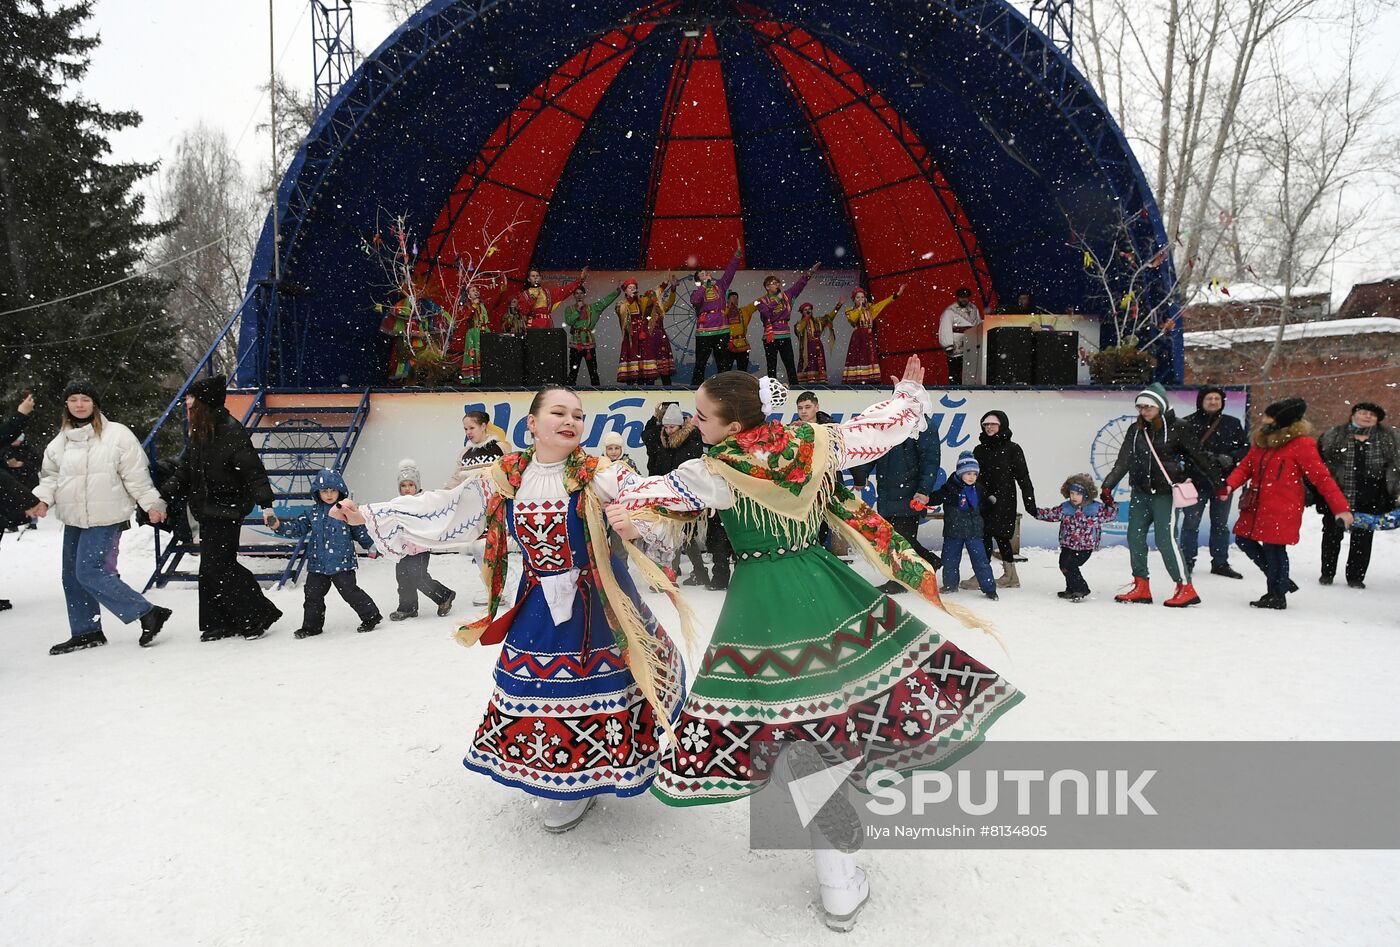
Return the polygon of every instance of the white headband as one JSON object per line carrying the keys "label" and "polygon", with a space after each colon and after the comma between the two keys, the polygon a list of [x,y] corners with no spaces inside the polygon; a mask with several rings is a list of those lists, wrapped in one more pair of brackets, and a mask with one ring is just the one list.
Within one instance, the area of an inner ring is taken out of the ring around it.
{"label": "white headband", "polygon": [[765,415],[778,411],[786,405],[788,398],[789,390],[776,379],[765,375],[759,381],[761,407]]}

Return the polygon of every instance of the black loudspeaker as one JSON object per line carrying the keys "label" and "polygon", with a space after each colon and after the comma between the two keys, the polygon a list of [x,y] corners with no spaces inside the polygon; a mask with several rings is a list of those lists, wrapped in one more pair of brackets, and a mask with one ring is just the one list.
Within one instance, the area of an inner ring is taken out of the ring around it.
{"label": "black loudspeaker", "polygon": [[1035,385],[1074,385],[1078,383],[1079,356],[1078,349],[1078,331],[1055,331],[1045,330],[1035,333],[1035,358],[1034,381]]}
{"label": "black loudspeaker", "polygon": [[484,331],[481,336],[481,359],[482,363],[481,384],[485,387],[520,387],[524,372],[524,340],[520,336]]}
{"label": "black loudspeaker", "polygon": [[986,384],[993,386],[1023,384],[1032,384],[1035,374],[1035,354],[1036,350],[1034,334],[1029,327],[1003,327],[991,329],[987,335],[988,354]]}
{"label": "black loudspeaker", "polygon": [[544,329],[527,329],[525,339],[525,357],[524,380],[526,388],[534,388],[547,384],[565,384],[568,361],[567,332],[561,328]]}

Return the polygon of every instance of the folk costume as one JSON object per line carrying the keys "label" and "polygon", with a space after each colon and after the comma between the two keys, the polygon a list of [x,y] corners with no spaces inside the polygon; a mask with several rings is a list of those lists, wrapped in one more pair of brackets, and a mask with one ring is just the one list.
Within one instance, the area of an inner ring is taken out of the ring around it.
{"label": "folk costume", "polygon": [[[537,463],[532,449],[507,455],[454,489],[401,497],[361,508],[376,545],[398,557],[428,550],[461,549],[484,535],[488,610],[485,616],[458,629],[461,644],[502,644],[492,696],[463,763],[469,769],[537,796],[572,802],[603,794],[631,796],[647,791],[656,773],[661,733],[679,711],[684,694],[684,669],[679,651],[640,599],[626,568],[610,555],[603,508],[615,495],[620,465],[605,465],[580,449],[556,464]],[[524,570],[513,606],[499,616],[507,568],[507,532],[521,545]],[[636,554],[634,562],[653,586],[675,591],[659,568]],[[689,614],[678,601],[684,625]]]}
{"label": "folk costume", "polygon": [[810,271],[804,271],[786,290],[782,289],[775,295],[766,293],[755,302],[764,328],[764,347],[768,377],[776,377],[777,363],[781,357],[790,385],[798,383],[792,348],[791,327],[794,301],[802,292],[811,275]]}
{"label": "folk costume", "polygon": [[515,297],[518,311],[525,317],[526,329],[554,328],[552,313],[557,300],[566,300],[584,283],[581,277],[569,283],[552,288],[543,283],[536,287],[527,287]]}
{"label": "folk costume", "polygon": [[821,335],[827,334],[834,345],[835,335],[832,325],[837,314],[837,308],[822,316],[815,316],[812,305],[804,303],[800,308],[800,317],[794,329],[798,337],[799,347],[798,381],[802,384],[827,383],[827,370],[825,348]]}
{"label": "folk costume", "polygon": [[581,364],[586,363],[591,386],[597,387],[601,384],[597,363],[595,330],[601,314],[621,293],[621,286],[593,304],[575,305],[571,300],[557,304],[563,311],[563,321],[569,336],[569,384],[576,384]]}
{"label": "folk costume", "polygon": [[725,310],[729,331],[728,347],[732,367],[748,373],[750,345],[747,336],[751,317],[757,309],[757,303],[752,303],[744,306],[728,305]]}
{"label": "folk costume", "polygon": [[[624,297],[618,300],[614,308],[618,316],[622,340],[617,379],[620,384],[649,383],[663,376],[668,378],[674,370],[674,361],[662,322],[664,315],[675,302],[676,295],[673,287],[662,301],[654,290],[639,295],[633,301]],[[664,371],[656,359],[663,350],[669,362]],[[636,280],[629,279],[623,282],[624,291],[629,284],[636,286]],[[664,346],[654,337],[659,334],[665,341]]]}
{"label": "folk costume", "polygon": [[465,299],[457,319],[447,354],[453,358],[460,358],[459,380],[463,385],[479,384],[481,380],[481,334],[489,330],[489,317],[486,305],[479,300],[475,304]]}
{"label": "folk costume", "polygon": [[737,249],[719,279],[697,284],[690,294],[691,304],[696,314],[696,355],[691,384],[696,387],[703,381],[706,365],[713,358],[717,371],[727,371],[730,366],[728,344],[730,331],[726,310],[727,293],[740,264],[740,251]]}
{"label": "folk costume", "polygon": [[[669,805],[684,806],[735,801],[760,790],[770,778],[769,763],[755,745],[778,741],[847,740],[867,751],[856,779],[883,767],[901,771],[948,764],[973,748],[993,721],[1022,698],[1020,693],[998,675],[904,610],[822,547],[817,536],[823,520],[848,538],[886,578],[901,582],[969,625],[981,624],[968,612],[940,601],[935,573],[888,524],[840,482],[838,471],[875,459],[923,427],[931,406],[921,385],[904,382],[893,397],[841,425],[766,423],[730,438],[662,478],[625,477],[617,500],[631,510],[719,511],[735,555],[735,571],[709,647],[676,727],[679,743],[666,749],[652,792]],[[666,532],[638,524],[656,543]]]}
{"label": "folk costume", "polygon": [[845,314],[848,321],[853,328],[842,376],[842,384],[878,384],[881,379],[877,339],[875,331],[876,320],[887,306],[898,297],[897,293],[875,303],[870,303],[868,294],[864,304],[847,308]]}

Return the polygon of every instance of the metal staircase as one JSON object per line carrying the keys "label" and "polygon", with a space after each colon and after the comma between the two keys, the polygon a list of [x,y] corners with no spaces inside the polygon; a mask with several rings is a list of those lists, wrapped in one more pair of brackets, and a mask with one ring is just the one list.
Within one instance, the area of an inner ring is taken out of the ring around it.
{"label": "metal staircase", "polygon": [[[366,387],[355,402],[302,405],[294,403],[300,394],[278,394],[259,389],[242,420],[264,465],[272,487],[279,519],[293,517],[312,504],[311,483],[319,469],[331,469],[344,474],[369,414],[370,392]],[[296,541],[277,538],[272,541],[240,544],[239,554],[271,559],[287,559],[283,569],[253,572],[260,582],[276,582],[278,588],[297,580],[305,564],[307,537]],[[156,567],[145,588],[164,587],[168,582],[197,580],[197,572],[180,571],[179,566],[186,554],[198,555],[200,545],[171,540],[162,548],[160,531],[156,535]],[[254,529],[271,536],[259,517],[249,517],[242,522],[245,530]]]}

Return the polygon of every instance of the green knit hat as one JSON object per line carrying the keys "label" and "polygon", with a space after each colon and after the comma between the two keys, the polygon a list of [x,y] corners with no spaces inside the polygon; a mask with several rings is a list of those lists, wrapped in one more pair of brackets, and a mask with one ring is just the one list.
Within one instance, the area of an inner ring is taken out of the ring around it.
{"label": "green knit hat", "polygon": [[1163,415],[1168,411],[1168,398],[1166,390],[1160,383],[1154,382],[1137,395],[1134,402],[1135,406],[1149,405],[1156,406]]}

